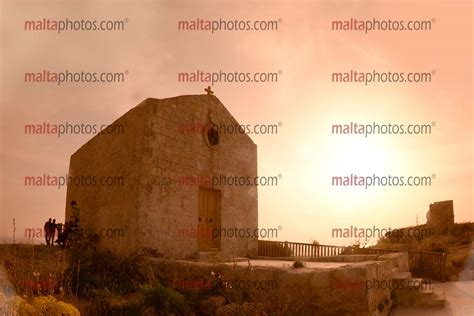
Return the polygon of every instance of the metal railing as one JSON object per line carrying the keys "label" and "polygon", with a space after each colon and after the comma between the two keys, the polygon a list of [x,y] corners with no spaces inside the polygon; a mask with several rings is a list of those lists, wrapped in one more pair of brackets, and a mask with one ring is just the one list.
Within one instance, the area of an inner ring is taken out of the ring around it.
{"label": "metal railing", "polygon": [[342,255],[346,247],[339,246],[323,245],[302,243],[294,242],[268,241],[258,240],[258,255],[265,257],[324,257]]}

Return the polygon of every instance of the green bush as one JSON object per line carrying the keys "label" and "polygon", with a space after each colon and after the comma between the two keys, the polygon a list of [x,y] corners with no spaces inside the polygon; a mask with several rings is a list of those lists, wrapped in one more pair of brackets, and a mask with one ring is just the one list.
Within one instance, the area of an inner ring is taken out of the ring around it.
{"label": "green bush", "polygon": [[143,300],[144,306],[148,307],[152,307],[156,312],[160,312],[164,314],[189,315],[191,311],[189,306],[186,301],[184,296],[176,291],[170,288],[165,287],[157,282],[156,284],[152,285],[147,285],[143,286],[141,292],[143,296]]}
{"label": "green bush", "polygon": [[80,316],[80,312],[72,305],[58,300],[51,296],[38,296],[40,297],[35,297],[29,302],[26,300],[19,297],[15,299],[14,305],[14,309],[19,316]]}
{"label": "green bush", "polygon": [[296,268],[300,268],[304,267],[304,264],[300,261],[296,261],[293,263],[293,267]]}
{"label": "green bush", "polygon": [[112,315],[128,316],[141,315],[143,312],[145,307],[144,307],[142,298],[139,294],[136,299],[128,299],[123,296],[115,294],[106,289],[100,290],[92,290],[91,292],[94,299],[91,309],[94,314],[101,315],[114,316]]}
{"label": "green bush", "polygon": [[102,251],[98,251],[93,245],[83,245],[72,250],[68,258],[69,266],[66,273],[68,283],[67,287],[69,291],[82,297],[93,298],[97,290],[107,290],[118,295],[121,295],[138,291],[140,285],[153,280],[152,274],[148,268],[141,255],[137,254],[127,255],[129,256],[115,255],[110,250]]}

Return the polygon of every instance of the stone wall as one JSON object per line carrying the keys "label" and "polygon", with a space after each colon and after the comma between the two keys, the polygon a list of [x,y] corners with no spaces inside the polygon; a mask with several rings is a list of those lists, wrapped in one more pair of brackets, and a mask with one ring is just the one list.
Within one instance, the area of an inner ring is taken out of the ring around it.
{"label": "stone wall", "polygon": [[[367,281],[377,280],[386,284],[391,281],[394,269],[393,260],[370,261],[354,263],[344,267],[327,269],[280,267],[242,266],[227,264],[209,264],[158,259],[152,259],[155,273],[165,285],[180,291],[179,284],[196,284],[207,285],[202,288],[196,287],[188,290],[192,292],[207,291],[211,295],[218,295],[226,297],[228,301],[243,305],[247,302],[252,302],[268,313],[295,315],[388,315],[392,305],[391,288],[373,287],[367,288]],[[267,282],[264,289],[248,285],[257,280]],[[230,283],[235,284],[240,281],[244,282],[244,286],[228,288],[224,285]],[[222,283],[220,287],[216,286],[216,275]],[[205,280],[200,282],[196,280]]]}
{"label": "stone wall", "polygon": [[[207,145],[202,133],[177,133],[178,125],[191,125],[204,126],[209,123],[209,110],[212,114],[212,118],[217,124],[221,123],[230,125],[238,124],[216,97],[205,95],[201,96],[185,96],[161,100],[147,99],[146,139],[142,167],[148,173],[141,185],[140,198],[140,206],[143,211],[140,221],[140,239],[163,252],[165,256],[184,257],[197,251],[197,239],[177,235],[178,229],[193,229],[197,226],[198,195],[199,185],[183,185],[178,182],[180,177],[195,176],[199,179],[209,179],[216,175],[257,177],[257,153],[256,146],[246,134],[220,134],[218,146],[212,147]],[[231,186],[219,185],[215,186],[203,184],[202,186],[222,191],[221,198],[221,228],[242,228],[254,230],[258,227],[258,219],[257,186]],[[244,256],[257,251],[257,237],[245,238],[221,238],[221,255]],[[164,181],[171,184],[168,186],[159,185]]]}
{"label": "stone wall", "polygon": [[142,149],[145,145],[145,137],[140,137],[144,131],[143,123],[146,119],[145,103],[141,103],[111,125],[124,126],[123,134],[99,134],[90,140],[74,153],[70,158],[69,177],[95,177],[97,181],[101,177],[123,177],[123,185],[68,185],[67,191],[65,219],[69,221],[72,215],[72,210],[70,206],[71,201],[75,200],[80,211],[80,226],[85,229],[95,229],[99,234],[101,229],[123,229],[123,237],[105,238],[100,242],[110,248],[125,250],[132,249],[137,243],[139,208],[138,200],[143,171],[141,167],[143,158]]}
{"label": "stone wall", "polygon": [[391,253],[383,255],[379,255],[377,259],[378,260],[389,260],[393,262],[393,266],[397,269],[397,272],[410,272],[409,267],[409,256],[408,252],[399,252],[397,253]]}

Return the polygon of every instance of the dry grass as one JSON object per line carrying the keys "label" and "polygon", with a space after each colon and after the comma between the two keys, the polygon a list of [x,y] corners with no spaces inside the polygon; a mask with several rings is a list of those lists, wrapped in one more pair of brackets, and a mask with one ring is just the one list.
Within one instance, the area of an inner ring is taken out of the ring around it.
{"label": "dry grass", "polygon": [[77,307],[82,315],[86,314],[90,303],[82,301],[68,293],[64,288],[68,282],[65,273],[67,267],[66,256],[66,251],[56,246],[37,245],[27,244],[0,244],[0,264],[4,266],[9,280],[18,299],[23,298],[22,304],[28,307],[27,302],[31,303],[37,298],[41,298],[50,295],[61,301],[72,304]]}
{"label": "dry grass", "polygon": [[0,245],[0,259],[3,263],[16,293],[27,296],[59,294],[62,290],[62,286],[64,279],[64,272],[67,266],[64,250],[56,247],[40,245],[13,244],[7,245]]}
{"label": "dry grass", "polygon": [[457,280],[459,279],[459,275],[463,270],[468,269],[474,270],[474,257],[472,257],[473,248],[469,245],[464,245],[464,246],[451,249],[448,255],[447,260],[447,274],[450,278],[451,281]]}
{"label": "dry grass", "polygon": [[474,223],[456,223],[448,233],[442,234],[436,234],[430,237],[416,238],[401,238],[385,237],[380,239],[375,248],[388,249],[394,249],[404,251],[410,250],[419,251],[444,252],[447,254],[446,272],[448,279],[452,281],[457,280],[461,271],[467,268],[474,269],[474,258],[469,256],[472,249],[474,230]]}

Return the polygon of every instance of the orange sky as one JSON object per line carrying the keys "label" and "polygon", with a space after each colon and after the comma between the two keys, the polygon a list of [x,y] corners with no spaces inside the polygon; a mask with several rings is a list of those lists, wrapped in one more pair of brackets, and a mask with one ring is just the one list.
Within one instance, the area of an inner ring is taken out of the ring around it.
{"label": "orange sky", "polygon": [[[70,155],[89,139],[91,135],[24,135],[25,123],[110,123],[147,97],[163,98],[188,94],[202,94],[206,83],[177,83],[177,72],[201,70],[208,71],[281,72],[278,83],[217,83],[212,89],[239,122],[246,124],[271,124],[282,122],[279,135],[251,135],[258,146],[259,175],[283,175],[278,187],[259,187],[259,223],[261,227],[282,227],[277,239],[306,242],[314,238],[325,244],[348,244],[356,240],[331,238],[331,228],[355,226],[387,228],[414,225],[418,214],[419,222],[424,224],[429,202],[454,199],[456,222],[473,221],[473,196],[472,1],[278,1],[256,2],[194,1],[9,1],[1,0],[1,201],[0,237],[10,243],[12,234],[12,219],[16,218],[17,236],[22,235],[25,227],[40,227],[48,217],[64,218],[66,188],[27,187],[22,184],[26,175],[67,174]],[[331,187],[331,176],[350,172],[367,174],[420,175],[436,175],[431,187],[357,188]],[[66,32],[59,35],[53,32],[24,31],[24,20],[59,19],[129,19],[124,32]],[[331,125],[350,121],[390,123],[436,123],[432,135],[375,135],[364,137],[331,134]],[[129,71],[124,83],[96,84],[33,84],[24,82],[24,73],[43,71]],[[365,71],[436,72],[432,82],[415,84],[339,84],[331,82],[331,72],[351,70]],[[348,32],[331,30],[331,20],[364,19],[435,20],[431,32]],[[185,32],[177,30],[178,20],[197,19],[281,20],[278,31],[258,32]]]}

